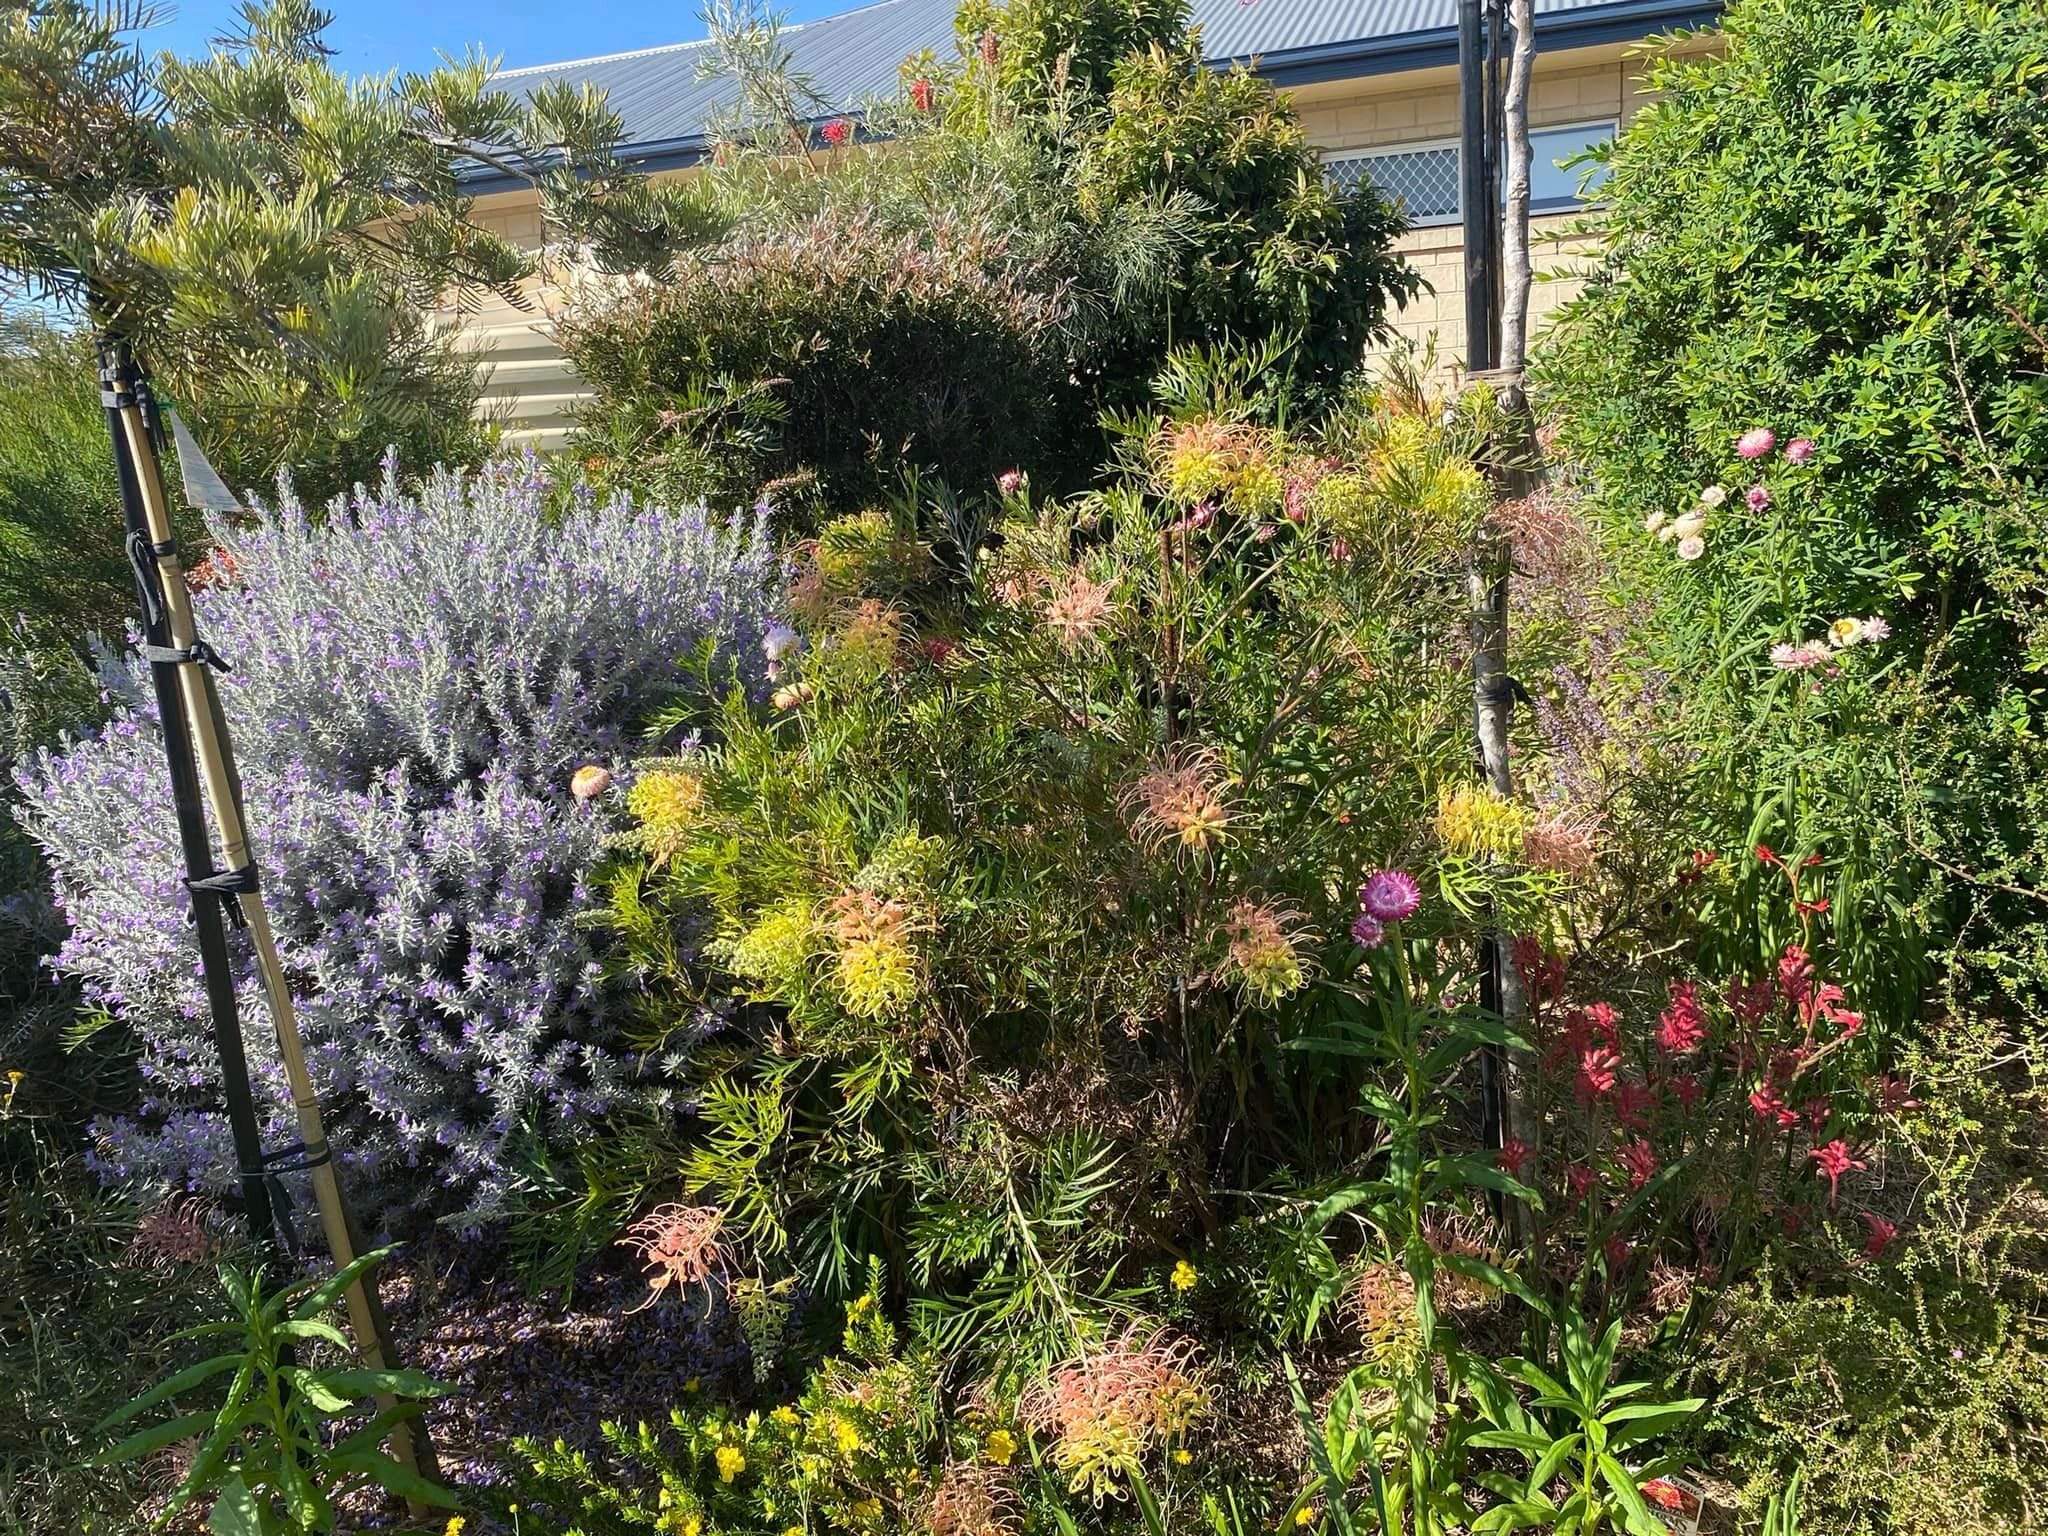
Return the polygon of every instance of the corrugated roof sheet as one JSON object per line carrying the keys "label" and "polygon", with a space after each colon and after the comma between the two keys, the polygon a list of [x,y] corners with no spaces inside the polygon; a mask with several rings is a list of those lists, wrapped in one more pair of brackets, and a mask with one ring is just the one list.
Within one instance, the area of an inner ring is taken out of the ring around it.
{"label": "corrugated roof sheet", "polygon": [[[1282,83],[1358,75],[1441,62],[1455,32],[1458,0],[1192,0],[1210,62],[1253,60]],[[547,79],[601,87],[625,124],[627,143],[646,150],[688,152],[700,143],[708,120],[737,94],[731,80],[700,75],[707,47],[702,41],[506,72],[501,79],[516,89]],[[855,111],[863,100],[896,90],[900,61],[923,50],[952,58],[955,0],[882,0],[876,4],[784,29],[794,71],[808,76],[833,111]],[[1556,43],[1640,35],[1712,17],[1716,0],[1535,0],[1540,37]]]}

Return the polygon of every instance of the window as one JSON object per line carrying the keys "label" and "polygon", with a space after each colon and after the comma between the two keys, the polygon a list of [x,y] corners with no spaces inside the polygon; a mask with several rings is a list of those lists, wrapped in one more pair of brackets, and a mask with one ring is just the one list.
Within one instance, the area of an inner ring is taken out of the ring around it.
{"label": "window", "polygon": [[1460,149],[1455,141],[1401,147],[1391,150],[1329,156],[1324,159],[1326,173],[1336,187],[1349,191],[1367,182],[1405,211],[1411,223],[1421,226],[1455,223],[1460,217]]}
{"label": "window", "polygon": [[[1348,190],[1368,182],[1404,210],[1417,227],[1456,223],[1461,217],[1460,147],[1456,141],[1435,141],[1387,149],[1326,155],[1323,164],[1333,185]],[[1603,166],[1566,169],[1562,164],[1592,146],[1613,138],[1616,124],[1608,120],[1532,130],[1531,208],[1535,213],[1566,211],[1597,199],[1597,189],[1605,174]],[[1581,177],[1588,178],[1584,198],[1579,192]]]}
{"label": "window", "polygon": [[[1587,165],[1566,169],[1563,164],[1588,148],[1614,138],[1616,123],[1605,121],[1531,130],[1531,211],[1564,211],[1598,200],[1598,188],[1605,178],[1606,167]],[[1582,177],[1587,181],[1584,195],[1579,191]]]}

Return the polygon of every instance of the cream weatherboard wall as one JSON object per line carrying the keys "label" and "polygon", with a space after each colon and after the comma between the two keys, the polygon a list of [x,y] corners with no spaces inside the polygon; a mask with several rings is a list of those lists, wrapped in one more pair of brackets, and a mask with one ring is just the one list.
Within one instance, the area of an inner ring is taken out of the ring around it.
{"label": "cream weatherboard wall", "polygon": [[[1374,163],[1359,157],[1395,151],[1415,156],[1405,164],[1427,164],[1432,152],[1454,148],[1459,129],[1456,71],[1443,68],[1305,86],[1289,92],[1309,134],[1334,168],[1355,174]],[[490,364],[490,381],[481,407],[488,418],[503,424],[507,441],[559,448],[571,429],[575,404],[587,394],[549,335],[550,291],[536,283],[527,289],[525,309],[489,296],[466,311],[451,307],[440,313]],[[1596,139],[1633,114],[1645,100],[1636,83],[1633,48],[1613,46],[1540,54],[1532,84],[1531,131],[1582,129]],[[1463,354],[1464,265],[1460,229],[1453,213],[1441,212],[1401,237],[1399,247],[1431,287],[1394,317],[1399,334],[1419,344],[1434,342],[1441,366],[1453,366]],[[527,248],[537,248],[542,235],[538,210],[530,194],[518,191],[479,199],[474,221]],[[1533,256],[1539,272],[1571,271],[1577,249],[1564,233],[1587,218],[1582,210],[1538,215]],[[1569,277],[1538,281],[1532,300],[1538,323],[1577,289]]]}

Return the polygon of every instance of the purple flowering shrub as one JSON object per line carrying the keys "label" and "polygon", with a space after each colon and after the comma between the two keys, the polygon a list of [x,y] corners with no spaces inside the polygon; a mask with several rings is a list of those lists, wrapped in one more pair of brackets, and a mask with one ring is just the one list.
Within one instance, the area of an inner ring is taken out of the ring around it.
{"label": "purple flowering shrub", "polygon": [[[341,1158],[382,1207],[494,1209],[514,1180],[522,1151],[629,1104],[664,1102],[670,1073],[625,1042],[586,919],[600,903],[590,875],[606,847],[606,825],[568,790],[578,764],[618,759],[647,717],[703,666],[746,679],[781,575],[765,521],[576,496],[568,516],[550,516],[547,480],[531,458],[464,475],[438,471],[411,494],[388,471],[382,487],[315,520],[289,494],[247,528],[216,528],[220,547],[196,600],[203,634],[234,666],[218,683],[240,761],[257,854],[317,1083],[335,1121]],[[81,983],[87,1001],[130,1023],[138,1038],[145,1095],[139,1116],[96,1122],[94,1164],[104,1179],[219,1190],[232,1179],[227,1127],[214,1102],[216,1071],[158,730],[138,662],[132,692],[104,732],[39,756],[18,771],[25,823],[46,851],[71,931],[55,963]],[[251,960],[244,948],[237,988],[270,1139],[290,1140],[290,1108]]]}

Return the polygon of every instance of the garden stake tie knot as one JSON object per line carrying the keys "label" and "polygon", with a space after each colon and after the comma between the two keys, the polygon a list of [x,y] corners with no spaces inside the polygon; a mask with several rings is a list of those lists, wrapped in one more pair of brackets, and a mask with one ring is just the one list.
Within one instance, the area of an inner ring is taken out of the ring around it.
{"label": "garden stake tie knot", "polygon": [[[275,1248],[276,1224],[287,1219],[278,1173],[301,1170],[310,1176],[329,1253],[337,1269],[351,1264],[363,1250],[344,1201],[286,980],[247,838],[242,792],[213,674],[228,664],[200,639],[171,521],[148,386],[125,346],[108,338],[101,343],[102,394],[121,486],[128,546],[146,623],[142,656],[150,663],[170,768],[191,897],[245,1203],[258,1246]],[[254,955],[297,1119],[300,1143],[271,1153],[261,1148],[222,918],[244,932]],[[362,1273],[345,1290],[346,1305],[359,1352],[370,1370],[390,1370],[397,1360],[373,1281]],[[402,1419],[389,1428],[390,1449],[396,1461],[425,1478],[432,1475],[424,1437]],[[214,820],[209,834],[201,801]],[[379,1410],[395,1406],[380,1396]]]}

